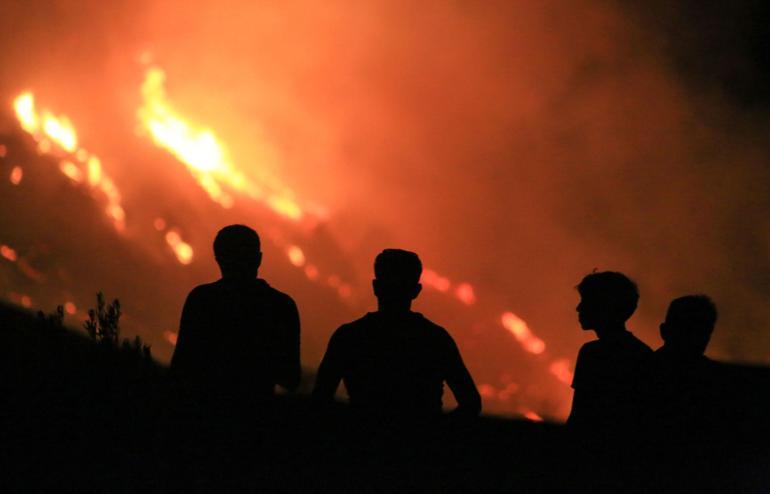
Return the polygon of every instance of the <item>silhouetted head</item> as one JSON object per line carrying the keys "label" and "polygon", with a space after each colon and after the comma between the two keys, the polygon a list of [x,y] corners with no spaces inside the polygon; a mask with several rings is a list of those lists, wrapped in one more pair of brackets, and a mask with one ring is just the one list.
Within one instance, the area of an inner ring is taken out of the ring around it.
{"label": "silhouetted head", "polygon": [[236,224],[222,228],[217,234],[213,246],[215,257],[224,278],[255,278],[262,260],[262,254],[260,250],[260,239],[256,231],[246,226]]}
{"label": "silhouetted head", "polygon": [[636,284],[625,275],[618,272],[607,271],[593,273],[586,276],[577,287],[581,299],[576,309],[578,313],[580,325],[584,329],[602,330],[622,327],[635,311],[637,307],[639,296]]}
{"label": "silhouetted head", "polygon": [[385,249],[376,257],[374,265],[375,277],[373,281],[373,289],[381,307],[404,307],[409,308],[411,303],[419,294],[421,290],[420,278],[422,273],[422,265],[418,255],[412,252],[398,249]]}
{"label": "silhouetted head", "polygon": [[688,295],[676,299],[672,301],[667,311],[665,320],[660,326],[660,332],[665,346],[678,352],[690,355],[701,355],[705,352],[717,320],[717,309],[712,300],[707,295]]}

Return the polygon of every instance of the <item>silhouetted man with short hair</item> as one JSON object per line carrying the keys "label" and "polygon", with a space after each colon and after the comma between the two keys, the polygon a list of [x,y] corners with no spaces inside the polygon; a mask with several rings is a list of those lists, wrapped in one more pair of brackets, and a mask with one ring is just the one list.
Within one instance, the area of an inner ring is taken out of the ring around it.
{"label": "silhouetted man with short hair", "polygon": [[577,287],[581,300],[576,308],[582,330],[595,330],[598,339],[584,344],[578,354],[573,381],[574,394],[571,413],[568,420],[569,425],[596,432],[611,429],[628,418],[638,373],[651,356],[652,350],[625,328],[625,323],[636,310],[639,296],[636,284],[620,272],[594,272],[585,277]]}
{"label": "silhouetted man with short hair", "polygon": [[266,281],[257,277],[262,258],[259,235],[252,229],[242,225],[230,225],[219,231],[214,242],[214,254],[222,274],[221,280],[195,287],[188,296],[183,309],[176,348],[171,363],[171,371],[197,391],[246,399],[272,396],[276,384],[293,391],[300,383],[300,324],[297,308],[291,297],[269,286]]}
{"label": "silhouetted man with short hair", "polygon": [[717,320],[717,309],[712,300],[704,295],[688,295],[673,300],[668,308],[664,322],[659,326],[664,345],[654,352],[641,384],[646,400],[646,418],[659,428],[666,429],[666,435],[676,430],[682,432],[693,429],[701,429],[714,419],[710,415],[715,412],[717,387],[716,378],[716,364],[704,355]]}
{"label": "silhouetted man with short hair", "polygon": [[372,414],[408,418],[424,418],[440,415],[442,406],[443,382],[447,383],[458,403],[455,414],[475,416],[480,413],[481,399],[471,376],[464,364],[456,344],[446,330],[411,310],[412,301],[418,296],[422,288],[419,282],[422,270],[421,262],[415,253],[397,249],[386,249],[377,256],[374,267],[373,289],[378,301],[378,311],[366,314],[363,318],[340,327],[332,336],[318,371],[314,398],[331,402],[341,380],[345,383],[352,407],[365,410]]}

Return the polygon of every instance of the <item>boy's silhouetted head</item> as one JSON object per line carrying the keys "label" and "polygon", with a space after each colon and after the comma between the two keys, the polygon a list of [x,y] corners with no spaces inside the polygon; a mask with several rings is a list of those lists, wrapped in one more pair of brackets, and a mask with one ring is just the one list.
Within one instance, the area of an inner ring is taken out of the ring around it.
{"label": "boy's silhouetted head", "polygon": [[625,275],[618,272],[607,271],[593,273],[586,276],[577,287],[581,299],[576,309],[578,313],[580,325],[585,330],[600,330],[616,328],[622,328],[637,308],[639,296],[636,284]]}
{"label": "boy's silhouetted head", "polygon": [[376,257],[374,265],[375,277],[373,281],[373,288],[381,309],[410,307],[411,301],[418,296],[422,288],[420,281],[422,270],[422,265],[418,255],[412,252],[398,249],[385,249]]}
{"label": "boy's silhouetted head", "polygon": [[697,356],[701,355],[705,352],[717,320],[717,309],[712,300],[707,295],[688,295],[673,300],[668,309],[665,320],[660,326],[661,337],[664,341],[664,346],[679,353]]}
{"label": "boy's silhouetted head", "polygon": [[261,262],[262,256],[260,249],[260,239],[256,231],[246,226],[236,224],[222,228],[216,236],[213,246],[215,257],[224,278],[256,278]]}

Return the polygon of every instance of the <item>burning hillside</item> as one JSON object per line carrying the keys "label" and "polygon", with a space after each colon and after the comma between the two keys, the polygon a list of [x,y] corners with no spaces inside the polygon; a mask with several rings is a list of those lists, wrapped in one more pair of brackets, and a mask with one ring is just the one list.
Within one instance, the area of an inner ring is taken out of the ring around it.
{"label": "burning hillside", "polygon": [[80,324],[96,290],[122,299],[126,332],[143,335],[161,359],[170,357],[182,302],[190,287],[218,277],[210,247],[215,232],[226,223],[248,223],[262,234],[265,253],[264,277],[297,300],[303,321],[303,364],[311,370],[318,364],[332,330],[374,306],[370,283],[373,257],[385,246],[417,251],[425,262],[424,290],[415,307],[454,334],[491,411],[563,418],[568,408],[574,354],[588,336],[577,325],[575,284],[593,268],[623,271],[639,283],[642,300],[629,328],[654,348],[659,324],[669,300],[686,293],[707,292],[720,306],[720,322],[709,351],[712,357],[758,363],[767,362],[770,276],[766,212],[770,206],[764,119],[682,80],[659,39],[623,6],[587,0],[566,7],[563,2],[428,3],[287,1],[276,4],[197,2],[64,2],[33,0],[5,5],[0,62],[7,74],[0,83],[0,296],[31,308],[49,310],[64,303],[71,324]]}
{"label": "burning hillside", "polygon": [[[71,119],[39,105],[29,90],[15,97],[12,107],[19,128],[4,138],[3,165],[11,165],[7,184],[11,200],[39,195],[38,187],[53,187],[55,196],[49,198],[66,216],[38,214],[34,228],[38,233],[56,224],[52,231],[26,239],[8,235],[2,243],[9,299],[27,307],[47,308],[63,302],[67,313],[82,319],[91,293],[103,285],[126,300],[128,327],[150,341],[162,359],[167,359],[176,340],[175,326],[181,299],[197,278],[202,280],[211,267],[209,240],[192,217],[175,213],[169,218],[165,212],[193,208],[214,216],[220,221],[206,226],[210,230],[239,218],[258,227],[266,240],[267,277],[298,297],[304,321],[305,363],[310,367],[319,360],[329,333],[335,326],[365,310],[369,305],[368,274],[345,260],[349,254],[324,230],[325,217],[304,211],[289,191],[252,181],[230,160],[225,143],[211,130],[197,127],[174,110],[164,90],[162,69],[151,67],[141,88],[143,102],[137,113],[141,125],[137,139],[147,137],[164,152],[156,165],[171,168],[166,184],[157,182],[166,197],[150,201],[153,207],[131,207],[97,155],[84,148]],[[428,306],[457,316],[462,323],[453,330],[461,345],[480,360],[490,353],[486,346],[501,342],[500,352],[520,361],[520,349],[532,356],[515,366],[529,373],[551,373],[554,381],[545,387],[524,388],[512,378],[522,371],[474,366],[489,411],[520,413],[534,420],[563,413],[564,401],[549,401],[547,394],[570,383],[569,361],[549,356],[545,342],[535,335],[522,319],[507,310],[495,319],[491,305],[477,299],[472,283],[455,282],[427,267],[421,283],[430,291]],[[36,210],[19,201],[8,224]],[[74,235],[72,221],[88,232]],[[177,197],[176,190],[185,190],[193,198]],[[103,211],[103,218],[93,217],[93,206]],[[503,330],[513,336],[506,341]]]}

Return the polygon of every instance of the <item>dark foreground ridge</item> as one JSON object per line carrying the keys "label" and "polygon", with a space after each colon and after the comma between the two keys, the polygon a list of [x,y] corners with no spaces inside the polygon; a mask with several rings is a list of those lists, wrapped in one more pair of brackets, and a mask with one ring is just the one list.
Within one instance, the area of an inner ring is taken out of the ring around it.
{"label": "dark foreground ridge", "polygon": [[272,400],[236,404],[225,395],[206,403],[179,392],[171,383],[164,369],[139,352],[96,344],[84,336],[41,321],[26,312],[0,304],[0,395],[2,399],[0,430],[1,492],[352,492],[597,492],[613,489],[617,492],[684,492],[763,492],[770,482],[767,386],[770,382],[768,369],[726,366],[731,384],[725,395],[724,426],[714,438],[698,438],[699,452],[679,443],[657,443],[655,452],[628,448],[619,454],[574,438],[564,426],[486,417],[473,421],[445,419],[436,423],[391,423],[363,418],[342,405],[319,408],[304,396],[282,396]]}

